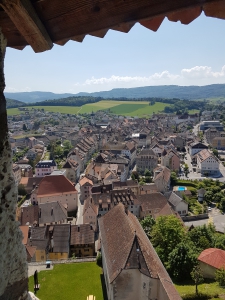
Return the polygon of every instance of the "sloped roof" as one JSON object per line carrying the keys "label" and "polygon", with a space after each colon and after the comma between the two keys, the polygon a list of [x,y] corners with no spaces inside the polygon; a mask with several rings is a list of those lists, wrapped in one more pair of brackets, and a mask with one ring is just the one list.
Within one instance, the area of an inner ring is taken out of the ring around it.
{"label": "sloped roof", "polygon": [[220,267],[225,267],[225,251],[220,249],[214,248],[208,248],[201,252],[201,253],[198,258],[198,260],[207,264],[217,269],[222,268]]}
{"label": "sloped roof", "polygon": [[72,225],[71,228],[71,234],[70,245],[85,244],[93,244],[95,240],[95,238],[94,240],[95,234],[93,228],[88,224],[82,224],[80,225]]}
{"label": "sloped roof", "polygon": [[29,226],[19,226],[20,230],[22,231],[23,237],[22,243],[25,245],[27,244],[28,240],[28,238]]}
{"label": "sloped roof", "polygon": [[50,176],[45,176],[40,183],[39,186],[37,194],[38,197],[48,195],[60,194],[64,194],[68,193],[69,194],[73,193],[77,193],[77,192],[72,182],[69,180],[63,175],[57,175],[53,176],[49,175]]}
{"label": "sloped roof", "polygon": [[55,222],[64,221],[67,217],[67,211],[63,205],[60,202],[56,201],[57,202],[41,203],[39,205],[39,224],[51,223]]}
{"label": "sloped roof", "polygon": [[44,0],[39,1],[35,0],[27,1],[13,1],[3,0],[0,5],[0,26],[8,42],[8,46],[13,48],[22,49],[27,45],[31,45],[35,52],[45,51],[51,49],[54,43],[63,45],[69,40],[82,42],[86,34],[98,37],[104,37],[108,30],[111,29],[127,33],[133,27],[136,22],[138,22],[145,27],[155,31],[159,28],[165,17],[172,21],[179,21],[184,24],[188,24],[195,19],[204,11],[206,16],[221,18],[225,18],[224,7],[225,9],[225,0],[187,0],[173,1],[145,0],[111,1],[103,0],[99,2],[84,0],[73,1],[69,0],[65,1],[57,0],[52,1]]}
{"label": "sloped roof", "polygon": [[[130,212],[125,213],[124,205],[119,204],[99,219],[99,225],[101,237],[101,244],[104,250],[110,284],[113,282],[123,269],[128,269],[133,261],[133,267],[138,269],[146,275],[152,278],[159,279],[162,283],[168,296],[168,299],[174,300],[181,299],[170,278],[153,247],[143,230],[137,218]],[[136,258],[140,262],[138,264],[131,258],[133,250],[136,250]],[[138,246],[134,249],[135,245]]]}
{"label": "sloped roof", "polygon": [[69,253],[69,249],[70,233],[70,224],[61,224],[59,225],[54,225],[53,237],[54,243],[53,252]]}
{"label": "sloped roof", "polygon": [[38,211],[39,209],[37,205],[35,205],[33,206],[22,207],[21,210],[21,225],[32,225],[35,223],[33,222],[38,222]]}

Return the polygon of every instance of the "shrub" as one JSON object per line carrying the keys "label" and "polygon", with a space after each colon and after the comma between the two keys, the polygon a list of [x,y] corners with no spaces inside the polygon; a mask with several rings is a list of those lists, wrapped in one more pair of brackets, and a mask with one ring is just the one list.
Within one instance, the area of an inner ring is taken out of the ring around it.
{"label": "shrub", "polygon": [[102,256],[100,252],[99,252],[96,259],[96,264],[100,267],[102,267]]}
{"label": "shrub", "polygon": [[218,281],[220,286],[225,286],[225,270],[223,266],[222,268],[218,269],[215,273],[215,277],[216,281]]}
{"label": "shrub", "polygon": [[199,295],[193,294],[187,294],[183,296],[182,297],[183,300],[208,300],[214,298],[218,298],[218,294],[213,294],[215,295],[204,293],[205,294],[201,293],[197,294]]}

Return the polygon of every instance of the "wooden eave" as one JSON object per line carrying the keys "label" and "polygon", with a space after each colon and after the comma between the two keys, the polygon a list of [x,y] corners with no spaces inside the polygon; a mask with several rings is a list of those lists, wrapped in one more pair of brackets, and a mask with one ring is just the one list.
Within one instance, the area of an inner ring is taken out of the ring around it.
{"label": "wooden eave", "polygon": [[115,30],[127,33],[134,25],[136,22],[156,32],[166,16],[171,21],[175,22],[179,21],[184,24],[188,24],[198,17],[203,12],[207,16],[225,19],[225,0],[130,0],[63,0],[0,0],[0,26],[5,37],[6,37],[8,47],[22,49],[29,44],[33,48],[35,52],[39,52],[51,49],[53,43],[63,45],[70,40],[82,42],[86,34],[102,38],[106,35],[109,29]]}

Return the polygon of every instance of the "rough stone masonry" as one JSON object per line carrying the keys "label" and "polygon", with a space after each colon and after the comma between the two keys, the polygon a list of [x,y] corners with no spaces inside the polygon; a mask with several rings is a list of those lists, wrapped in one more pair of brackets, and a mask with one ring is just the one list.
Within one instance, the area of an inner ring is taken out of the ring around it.
{"label": "rough stone masonry", "polygon": [[7,41],[6,41],[0,29],[0,300],[28,300],[28,288],[27,265],[25,248],[22,243],[22,234],[15,219],[16,213],[17,191],[12,173],[12,164],[11,149],[8,137],[7,112],[6,111],[6,100],[4,96],[5,81],[4,78],[4,59]]}

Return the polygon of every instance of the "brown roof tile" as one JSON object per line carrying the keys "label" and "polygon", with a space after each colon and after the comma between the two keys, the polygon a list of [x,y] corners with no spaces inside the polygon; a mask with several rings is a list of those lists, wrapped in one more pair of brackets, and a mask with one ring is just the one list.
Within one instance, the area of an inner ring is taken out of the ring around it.
{"label": "brown roof tile", "polygon": [[72,225],[71,228],[71,234],[70,245],[85,244],[94,244],[95,239],[94,238],[95,234],[93,228],[88,224],[83,224],[79,225]]}
{"label": "brown roof tile", "polygon": [[40,183],[39,186],[37,195],[38,197],[48,195],[60,194],[69,193],[69,194],[73,193],[77,193],[77,192],[72,182],[67,179],[64,175],[57,175],[53,176],[49,175],[50,176],[45,176]]}
{"label": "brown roof tile", "polygon": [[[143,230],[137,218],[130,212],[125,213],[124,205],[119,204],[99,219],[99,225],[101,237],[101,243],[104,251],[110,284],[113,282],[123,269],[129,268],[132,263],[133,267],[137,268],[146,275],[152,278],[160,279],[164,287],[169,299],[174,300],[181,299],[170,278],[153,247]],[[136,249],[136,256],[139,256],[140,265],[136,264],[133,256],[132,255],[132,249],[134,249],[134,244],[139,245]]]}

